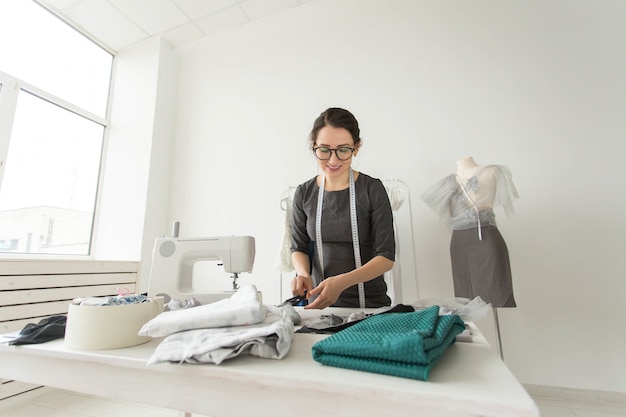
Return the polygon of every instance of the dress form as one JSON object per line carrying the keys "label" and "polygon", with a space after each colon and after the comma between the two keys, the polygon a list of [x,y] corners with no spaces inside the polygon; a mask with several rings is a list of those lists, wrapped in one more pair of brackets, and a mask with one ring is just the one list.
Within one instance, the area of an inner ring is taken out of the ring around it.
{"label": "dress form", "polygon": [[493,208],[495,200],[496,177],[493,171],[489,166],[485,167],[477,164],[471,156],[457,160],[457,177],[462,184],[466,185],[469,180],[475,177],[476,181],[479,185],[478,189],[468,191],[478,209],[488,209]]}
{"label": "dress form", "polygon": [[[475,176],[480,167],[475,161],[471,155],[460,159],[456,161],[457,171],[457,176],[461,181],[462,183],[466,183],[470,179]],[[496,345],[499,356],[503,359],[503,355],[497,307],[492,307],[495,328],[496,340],[497,344]],[[484,190],[488,187],[493,185],[492,177],[482,175],[483,178],[477,179],[482,184],[481,189]],[[493,201],[487,206],[493,207]],[[486,208],[485,206],[480,208]]]}
{"label": "dress form", "polygon": [[452,230],[450,251],[455,292],[455,296],[469,298],[479,296],[496,307],[515,307],[508,251],[506,243],[497,228],[494,210],[495,206],[502,207],[507,215],[513,212],[513,200],[518,197],[509,169],[502,165],[478,165],[471,156],[457,160],[457,172],[447,176],[433,185],[421,196],[424,202],[429,205]]}
{"label": "dress form", "polygon": [[484,300],[492,304],[496,331],[498,353],[503,358],[500,335],[497,307],[515,307],[512,285],[508,251],[504,240],[497,229],[493,210],[494,206],[502,206],[507,215],[512,212],[512,201],[519,196],[512,182],[510,171],[503,165],[478,165],[471,155],[456,160],[456,172],[441,180],[423,194],[422,199],[445,220],[453,231],[450,248],[455,296],[470,298],[480,295]]}
{"label": "dress form", "polygon": [[457,174],[461,180],[466,181],[472,177],[478,169],[479,165],[474,161],[473,157],[469,156],[460,159],[456,161],[457,169]]}

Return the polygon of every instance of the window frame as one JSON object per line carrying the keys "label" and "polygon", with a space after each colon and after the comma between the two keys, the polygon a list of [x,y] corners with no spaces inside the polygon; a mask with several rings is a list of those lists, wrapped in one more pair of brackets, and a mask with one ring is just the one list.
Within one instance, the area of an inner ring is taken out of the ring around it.
{"label": "window frame", "polygon": [[110,122],[109,118],[113,85],[113,76],[115,65],[115,55],[112,53],[111,79],[109,83],[106,117],[101,117],[35,86],[4,72],[0,71],[0,187],[3,179],[5,163],[7,159],[13,124],[17,107],[18,98],[21,93],[31,94],[36,97],[102,126],[103,132],[102,145],[98,170],[99,174],[97,182],[94,209],[92,216],[91,235],[88,254],[53,254],[31,253],[0,253],[0,259],[95,259],[93,247],[97,235],[98,215],[101,197],[104,169]]}

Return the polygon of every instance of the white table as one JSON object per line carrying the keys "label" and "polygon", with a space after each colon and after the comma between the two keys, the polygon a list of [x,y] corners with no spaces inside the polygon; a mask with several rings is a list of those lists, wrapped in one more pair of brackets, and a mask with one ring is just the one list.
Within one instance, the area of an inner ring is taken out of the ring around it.
{"label": "white table", "polygon": [[433,368],[428,382],[325,366],[313,361],[311,353],[311,346],[325,335],[296,334],[289,354],[281,360],[240,357],[229,360],[220,365],[205,364],[201,365],[162,363],[146,367],[146,362],[160,341],[155,339],[145,344],[129,348],[97,351],[80,351],[66,347],[62,339],[38,345],[12,346],[0,343],[0,377],[38,384],[88,394],[217,417],[273,417],[284,414],[302,417],[337,416],[343,417],[462,416],[535,417],[540,415],[536,405],[472,323],[473,343],[457,343],[447,349]]}

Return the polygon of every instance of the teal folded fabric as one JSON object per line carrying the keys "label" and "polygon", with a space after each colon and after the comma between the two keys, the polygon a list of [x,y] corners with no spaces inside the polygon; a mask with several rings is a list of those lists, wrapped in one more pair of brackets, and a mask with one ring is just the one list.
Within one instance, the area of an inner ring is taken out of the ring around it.
{"label": "teal folded fabric", "polygon": [[464,321],[457,315],[439,316],[439,306],[433,306],[427,309],[415,312],[379,314],[368,318],[346,329],[340,331],[313,345],[312,352],[314,360],[325,365],[427,381],[430,370],[441,355],[455,340],[456,336],[465,329]]}

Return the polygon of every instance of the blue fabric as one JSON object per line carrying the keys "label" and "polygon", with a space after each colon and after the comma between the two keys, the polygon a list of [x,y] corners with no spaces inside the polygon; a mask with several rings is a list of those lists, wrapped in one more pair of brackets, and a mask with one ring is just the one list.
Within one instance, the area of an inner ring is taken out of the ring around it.
{"label": "blue fabric", "polygon": [[464,321],[456,315],[439,316],[439,306],[433,306],[425,310],[409,313],[392,313],[372,316],[315,344],[312,348],[313,359],[325,365],[427,381],[430,370],[437,360],[448,347],[455,342],[455,337],[465,329]]}

